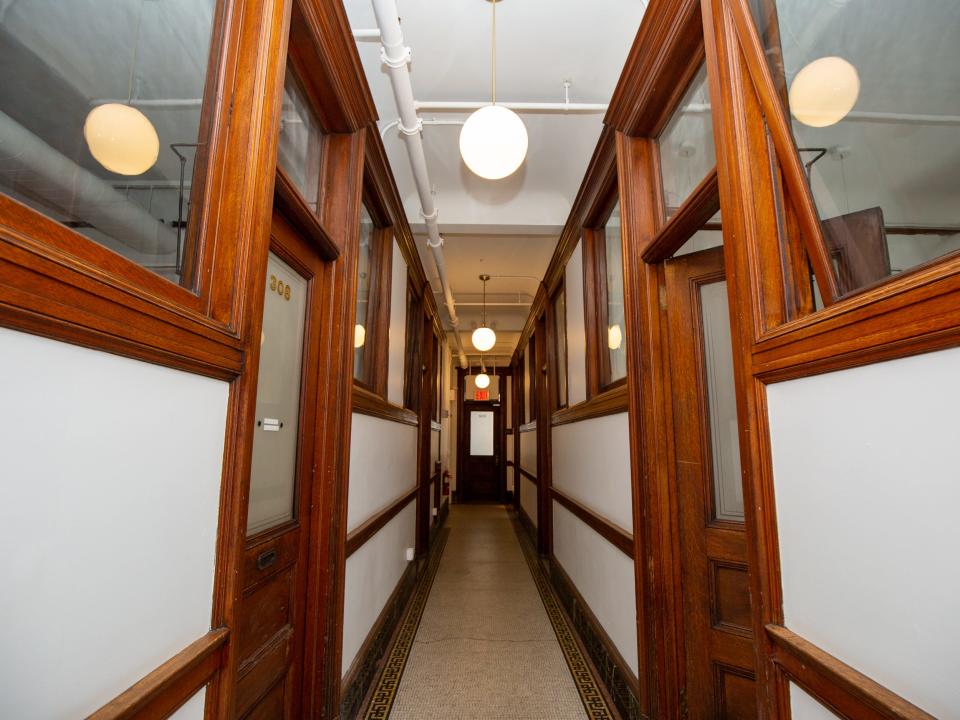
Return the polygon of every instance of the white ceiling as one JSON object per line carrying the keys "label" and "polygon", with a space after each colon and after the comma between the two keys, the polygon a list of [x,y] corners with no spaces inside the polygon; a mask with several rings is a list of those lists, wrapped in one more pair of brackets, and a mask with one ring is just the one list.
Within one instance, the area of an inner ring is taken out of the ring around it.
{"label": "white ceiling", "polygon": [[[458,151],[459,125],[426,125],[423,134],[428,167],[435,190],[451,285],[458,300],[471,301],[480,290],[479,273],[542,278],[601,131],[603,114],[528,114],[522,114],[530,138],[527,160],[512,177],[499,181],[482,180],[464,166]],[[608,103],[647,6],[645,0],[501,0],[497,6],[497,100],[504,102],[561,102],[564,98],[563,81],[571,81],[571,103]],[[491,5],[487,0],[398,0],[405,43],[412,48],[411,79],[417,101],[488,101],[490,97]],[[425,248],[425,232],[405,149],[395,128],[385,134],[384,145],[428,275],[439,292],[434,267]],[[379,43],[360,40],[357,46],[379,114],[381,128],[399,117],[388,79],[381,66]],[[503,337],[495,352],[509,355],[529,310],[515,306],[490,306],[487,315]],[[538,280],[519,277],[491,279],[487,297],[533,299]],[[376,28],[370,0],[344,0],[353,30]],[[458,307],[462,330],[471,330],[479,320],[479,307]],[[421,112],[422,119],[465,120],[466,113]]]}

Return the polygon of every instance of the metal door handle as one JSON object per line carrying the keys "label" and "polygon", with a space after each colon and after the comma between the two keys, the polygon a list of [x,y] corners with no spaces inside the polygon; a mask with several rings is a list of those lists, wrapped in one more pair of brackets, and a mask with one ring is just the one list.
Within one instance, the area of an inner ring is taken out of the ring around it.
{"label": "metal door handle", "polygon": [[277,559],[277,550],[275,549],[263,552],[259,555],[256,562],[257,570],[261,571],[269,567],[275,563]]}

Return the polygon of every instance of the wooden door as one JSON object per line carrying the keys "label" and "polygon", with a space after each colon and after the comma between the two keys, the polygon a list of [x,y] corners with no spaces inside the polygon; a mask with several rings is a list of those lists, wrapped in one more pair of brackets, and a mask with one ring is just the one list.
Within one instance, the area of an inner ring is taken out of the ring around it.
{"label": "wooden door", "polygon": [[265,281],[265,300],[258,375],[256,412],[248,507],[247,542],[242,567],[242,589],[237,636],[239,659],[236,718],[299,718],[305,612],[304,605],[308,535],[315,430],[317,349],[319,345],[318,283],[323,263],[314,251],[279,214],[275,213],[271,233],[271,249]]}
{"label": "wooden door", "polygon": [[754,652],[749,593],[747,556],[729,315],[722,247],[668,260],[665,269],[670,373],[674,383],[672,387],[676,482],[681,546],[681,568],[685,658],[685,673],[681,701],[684,716],[698,720],[755,718],[757,714]]}
{"label": "wooden door", "polygon": [[502,502],[500,461],[502,454],[501,409],[499,404],[471,401],[464,403],[464,435],[462,445],[464,456],[462,465],[463,475],[462,481],[463,491],[462,495],[465,502]]}

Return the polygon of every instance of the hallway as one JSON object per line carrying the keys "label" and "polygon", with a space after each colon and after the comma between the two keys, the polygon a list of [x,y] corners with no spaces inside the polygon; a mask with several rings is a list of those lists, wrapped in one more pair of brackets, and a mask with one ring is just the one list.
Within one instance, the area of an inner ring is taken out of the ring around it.
{"label": "hallway", "polygon": [[[427,577],[429,596],[421,616],[416,601],[399,632],[396,646],[386,664],[389,669],[376,685],[366,717],[405,720],[428,718],[512,718],[553,720],[614,717],[596,694],[596,686],[579,673],[581,688],[575,682],[527,561],[536,563],[535,555],[522,549],[517,533],[523,531],[504,507],[491,505],[454,505],[448,521],[449,532],[432,585]],[[394,657],[409,653],[395,695],[390,690],[396,686]],[[583,657],[572,642],[572,663],[585,667]],[[415,625],[420,621],[412,643],[403,641],[407,628]],[[580,693],[591,699],[592,714],[587,716]],[[565,622],[558,630],[572,640]],[[556,603],[549,595],[545,600],[556,609]]]}

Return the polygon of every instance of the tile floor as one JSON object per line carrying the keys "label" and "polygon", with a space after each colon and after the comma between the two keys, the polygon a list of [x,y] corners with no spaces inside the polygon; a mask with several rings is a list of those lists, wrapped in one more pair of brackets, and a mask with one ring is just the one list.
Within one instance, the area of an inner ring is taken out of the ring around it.
{"label": "tile floor", "polygon": [[505,507],[489,505],[453,505],[448,522],[450,534],[390,716],[391,720],[464,719],[562,720],[588,717],[523,555]]}

